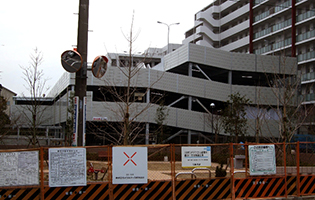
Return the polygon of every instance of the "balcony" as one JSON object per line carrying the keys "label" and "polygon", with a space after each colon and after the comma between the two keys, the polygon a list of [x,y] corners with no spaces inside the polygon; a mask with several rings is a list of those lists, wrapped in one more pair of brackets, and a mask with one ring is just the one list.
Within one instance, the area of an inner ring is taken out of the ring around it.
{"label": "balcony", "polygon": [[296,41],[299,42],[309,39],[315,37],[315,30],[310,30],[312,31],[309,31],[299,35],[296,37]]}
{"label": "balcony", "polygon": [[314,51],[310,51],[312,52],[308,52],[303,54],[298,55],[297,58],[298,62],[307,61],[305,60],[315,59],[315,52]]}
{"label": "balcony", "polygon": [[292,21],[293,20],[289,19],[287,20],[286,20],[280,23],[273,25],[273,26],[263,30],[255,33],[254,35],[254,39],[256,39],[262,37],[266,35],[277,31],[283,29],[292,25]]}
{"label": "balcony", "polygon": [[309,93],[311,94],[305,94],[300,96],[300,100],[304,102],[314,101],[315,99],[315,94],[313,93]]}
{"label": "balcony", "polygon": [[314,16],[315,16],[315,12],[313,11],[308,11],[304,13],[297,16],[296,21],[299,22],[304,21],[302,20],[308,19]]}
{"label": "balcony", "polygon": [[277,42],[273,44],[268,45],[261,48],[255,50],[255,54],[263,54],[270,51],[274,51],[274,52],[284,48],[288,48],[286,47],[292,44],[292,42],[291,38],[289,38],[283,41]]}
{"label": "balcony", "polygon": [[265,0],[255,0],[255,5],[257,5],[261,3],[262,2],[267,1]]}
{"label": "balcony", "polygon": [[301,78],[302,83],[304,81],[306,81],[315,80],[315,72],[311,72],[309,73],[303,74]]}
{"label": "balcony", "polygon": [[[277,50],[285,48],[287,46],[292,44],[292,42],[291,38],[287,38],[286,40],[271,44],[255,50],[255,54],[263,54],[270,51],[277,51]],[[296,37],[296,42],[301,42],[315,37],[315,30],[311,30],[311,31],[306,32],[297,36]],[[313,58],[312,55],[301,55],[299,61],[302,61],[307,60]]]}
{"label": "balcony", "polygon": [[[273,14],[277,14],[276,13],[288,8],[290,8],[291,4],[291,0],[290,0],[288,1],[287,1],[281,4],[275,6],[275,7],[268,10],[254,17],[254,22],[257,22],[268,17]],[[259,2],[261,2],[260,0]]]}

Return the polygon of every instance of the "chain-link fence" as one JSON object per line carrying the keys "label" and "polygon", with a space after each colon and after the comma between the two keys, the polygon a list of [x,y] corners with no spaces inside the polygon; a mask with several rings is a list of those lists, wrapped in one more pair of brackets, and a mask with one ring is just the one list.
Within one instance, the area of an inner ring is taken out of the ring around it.
{"label": "chain-link fence", "polygon": [[112,158],[111,147],[107,146],[103,146],[101,147],[87,147],[86,150],[87,180],[87,181],[92,182],[99,182],[101,181],[106,182],[110,181],[110,168],[112,160]]}
{"label": "chain-link fence", "polygon": [[[77,147],[67,147],[53,148],[43,147],[35,149],[19,150],[1,150],[0,155],[2,162],[0,165],[0,184],[3,189],[29,188],[47,191],[50,186],[50,170],[57,171],[53,167],[51,157],[49,159],[50,151],[61,150],[66,153],[77,149],[84,150],[84,158],[85,168],[81,166],[77,167],[69,165],[63,165],[65,160],[58,161],[58,158],[54,157],[54,162],[58,164],[61,170],[68,171],[61,168],[65,166],[72,170],[66,173],[81,174],[84,168],[86,175],[86,183],[89,185],[108,185],[105,187],[118,187],[117,183],[113,183],[113,172],[116,167],[113,163],[114,158],[113,149],[117,147],[122,147],[126,149],[129,147],[140,147],[146,149],[147,159],[146,164],[147,170],[147,184],[154,182],[165,182],[165,189],[174,183],[174,193],[180,186],[179,182],[188,181],[207,180],[230,180],[231,182],[222,182],[222,184],[230,184],[234,183],[237,188],[247,179],[248,187],[252,184],[268,184],[274,180],[282,184],[287,176],[286,183],[292,185],[288,188],[289,194],[296,195],[315,194],[315,190],[311,188],[304,191],[301,187],[304,184],[307,188],[309,177],[315,177],[315,143],[309,142],[298,142],[294,143],[268,143],[262,144],[250,143],[206,144],[182,145],[176,144],[129,146],[107,146]],[[136,159],[137,154],[127,153],[119,155],[123,165],[129,166],[137,166]],[[15,177],[16,181],[9,181],[10,177],[4,173],[14,170],[21,170],[18,172],[20,177]],[[27,181],[29,174],[36,175],[37,171],[39,176],[34,176],[38,181],[33,182]],[[29,171],[28,166],[34,166],[35,172]],[[193,182],[199,187],[203,187],[199,182]],[[207,182],[204,187],[209,187],[212,182]],[[226,191],[233,194],[233,189]],[[149,190],[149,187],[143,187],[144,190]],[[37,166],[33,164],[31,162],[38,162]],[[79,157],[81,154],[72,154]],[[239,195],[244,194],[239,191]],[[83,161],[80,157],[79,161]]]}
{"label": "chain-link fence", "polygon": [[[264,145],[262,144],[239,144],[221,144],[199,145],[151,145],[147,146],[148,160],[147,164],[148,168],[148,180],[171,180],[173,175],[178,179],[191,179],[208,178],[231,177],[231,171],[235,178],[243,178],[249,176],[250,163],[249,159],[248,150],[249,146],[254,145]],[[300,167],[300,174],[315,174],[315,144],[310,142],[300,142],[298,143],[277,143],[273,144],[275,149],[276,175],[284,176],[285,172],[289,175],[296,175],[298,164]],[[111,180],[112,166],[112,146],[94,146],[92,147],[85,147],[86,151],[86,170],[88,182],[108,182]],[[182,147],[210,147],[211,151],[210,159],[212,160],[209,166],[183,166],[182,157]],[[49,179],[49,163],[48,148],[43,148],[43,179],[47,186]],[[233,161],[233,173],[230,167]],[[174,168],[172,175],[172,164]]]}
{"label": "chain-link fence", "polygon": [[171,164],[172,154],[170,145],[159,145],[155,146],[148,146],[148,180],[171,180],[172,178]]}

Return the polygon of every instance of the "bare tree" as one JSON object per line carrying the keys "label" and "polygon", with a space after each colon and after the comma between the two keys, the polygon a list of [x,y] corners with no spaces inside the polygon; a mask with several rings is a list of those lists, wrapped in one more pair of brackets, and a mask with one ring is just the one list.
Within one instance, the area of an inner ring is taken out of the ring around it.
{"label": "bare tree", "polygon": [[[109,106],[110,111],[115,115],[117,119],[123,119],[120,121],[112,122],[106,121],[106,128],[98,128],[96,135],[100,138],[106,137],[111,143],[127,145],[132,144],[149,124],[145,122],[139,122],[138,118],[146,114],[148,110],[152,105],[152,102],[158,102],[163,96],[156,95],[154,96],[150,95],[152,85],[162,78],[163,74],[152,84],[138,89],[135,84],[138,75],[144,70],[145,62],[148,58],[146,52],[143,56],[143,60],[137,63],[134,59],[134,54],[133,45],[140,34],[133,35],[133,31],[134,13],[133,15],[130,30],[128,35],[123,35],[128,42],[129,48],[128,56],[123,60],[119,60],[120,64],[118,68],[123,76],[122,85],[118,86],[105,80],[105,86],[100,88],[105,101],[109,100],[115,102],[115,108]],[[142,102],[140,106],[138,100]]]}
{"label": "bare tree", "polygon": [[169,113],[169,111],[165,105],[163,100],[160,104],[160,105],[156,110],[155,120],[157,124],[156,130],[155,131],[156,143],[158,144],[162,143],[163,140],[164,142],[165,136],[166,126],[165,121]]}
{"label": "bare tree", "polygon": [[69,147],[72,143],[72,138],[74,122],[74,97],[75,93],[74,92],[70,92],[69,103],[69,105],[67,109],[68,115],[68,117],[66,121],[65,134],[65,146],[69,145]]}
{"label": "bare tree", "polygon": [[261,104],[261,98],[263,98],[262,92],[256,87],[257,93],[257,100],[255,108],[249,105],[248,106],[249,110],[248,108],[246,111],[247,118],[252,119],[254,119],[254,123],[250,124],[249,126],[249,130],[255,132],[255,139],[256,143],[258,143],[260,142],[260,138],[262,135],[262,126],[265,125],[266,114],[266,110],[270,107]]}
{"label": "bare tree", "polygon": [[[297,96],[297,92],[300,82],[298,78],[294,76],[290,76],[286,75],[285,71],[280,75],[281,74],[274,73],[273,81],[272,82],[275,89],[273,91],[277,99],[278,104],[277,107],[277,112],[279,117],[280,123],[279,129],[281,141],[289,141],[296,132],[298,125],[298,112],[299,114],[301,104],[299,104]],[[285,66],[286,58],[283,56],[282,61]],[[288,68],[284,67],[285,70]]]}
{"label": "bare tree", "polygon": [[229,100],[227,100],[227,105],[224,110],[223,115],[223,126],[226,133],[230,133],[231,136],[234,136],[235,142],[236,143],[238,143],[238,140],[239,136],[245,136],[248,128],[247,125],[247,120],[245,117],[246,113],[245,108],[250,102],[251,101],[244,96],[241,96],[238,92],[237,93],[229,95]]}
{"label": "bare tree", "polygon": [[[275,73],[269,74],[266,73],[267,81],[269,87],[272,91],[273,95],[277,101],[276,105],[271,104],[262,106],[259,102],[257,105],[258,112],[256,112],[256,129],[257,135],[260,133],[262,126],[267,126],[270,135],[265,138],[273,142],[290,142],[295,133],[296,134],[298,130],[306,120],[308,113],[312,112],[314,106],[308,107],[303,104],[304,99],[299,96],[300,87],[301,81],[299,74],[297,72],[297,65],[289,65],[288,58],[284,56],[279,56],[280,63],[274,64],[273,69]],[[276,122],[276,127],[272,127],[270,121]],[[275,134],[273,130],[277,129],[279,134]],[[257,94],[262,95],[259,90]],[[265,97],[261,96],[257,99],[263,98]],[[265,100],[267,103],[268,101],[266,98]]]}
{"label": "bare tree", "polygon": [[213,113],[209,113],[207,117],[207,121],[206,121],[209,127],[212,127],[213,125],[213,131],[215,135],[214,143],[219,143],[219,134],[223,129],[223,119],[222,110],[217,110]]}
{"label": "bare tree", "polygon": [[47,79],[45,79],[43,70],[39,68],[41,67],[43,60],[43,56],[41,52],[35,47],[34,53],[30,55],[30,61],[28,67],[20,66],[23,72],[23,78],[25,82],[24,86],[29,93],[31,97],[25,97],[24,95],[24,100],[26,100],[27,104],[22,106],[20,111],[22,114],[21,118],[23,119],[23,125],[25,125],[30,129],[29,140],[29,145],[34,146],[39,145],[38,137],[38,127],[44,123],[48,118],[44,114],[47,107],[43,105],[43,101],[40,101],[44,94],[48,89],[46,87],[46,83]]}

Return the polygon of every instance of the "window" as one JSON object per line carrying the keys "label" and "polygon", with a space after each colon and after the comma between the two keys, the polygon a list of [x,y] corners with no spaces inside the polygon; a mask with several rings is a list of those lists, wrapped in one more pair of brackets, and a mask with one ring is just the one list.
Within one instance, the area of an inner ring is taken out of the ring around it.
{"label": "window", "polygon": [[112,66],[117,66],[117,60],[115,59],[113,59],[111,65]]}

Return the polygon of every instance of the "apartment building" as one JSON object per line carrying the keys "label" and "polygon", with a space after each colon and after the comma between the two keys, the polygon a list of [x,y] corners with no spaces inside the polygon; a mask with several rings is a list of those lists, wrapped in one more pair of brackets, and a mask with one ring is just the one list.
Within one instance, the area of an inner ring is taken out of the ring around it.
{"label": "apartment building", "polygon": [[[301,101],[306,105],[313,106],[315,102],[315,50],[315,1],[309,0],[215,0],[214,2],[195,14],[195,23],[193,28],[187,31],[185,35],[184,44],[193,43],[227,51],[265,55],[271,55],[297,57],[298,67],[301,74],[301,86],[299,90]],[[310,116],[307,123],[312,124],[315,118]]]}

